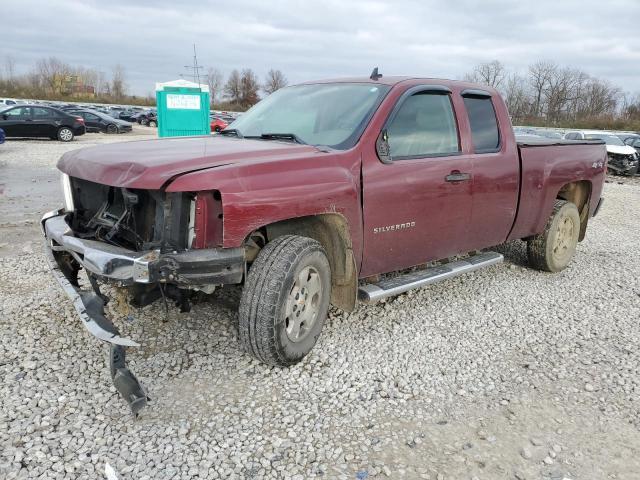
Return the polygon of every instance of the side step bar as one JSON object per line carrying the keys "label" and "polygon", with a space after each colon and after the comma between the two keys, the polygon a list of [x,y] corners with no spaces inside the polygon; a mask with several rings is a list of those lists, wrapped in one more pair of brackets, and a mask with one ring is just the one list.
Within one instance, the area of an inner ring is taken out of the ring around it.
{"label": "side step bar", "polygon": [[432,284],[470,272],[503,262],[503,255],[496,252],[483,252],[458,261],[440,265],[383,280],[377,283],[365,284],[358,289],[358,297],[361,302],[370,303],[377,301],[383,298],[400,294],[412,289]]}

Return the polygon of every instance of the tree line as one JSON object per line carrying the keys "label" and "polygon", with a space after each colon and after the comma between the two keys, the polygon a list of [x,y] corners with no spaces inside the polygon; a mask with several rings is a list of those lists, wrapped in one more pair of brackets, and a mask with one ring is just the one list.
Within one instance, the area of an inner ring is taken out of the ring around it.
{"label": "tree line", "polygon": [[236,69],[232,70],[225,82],[223,74],[218,69],[210,68],[206,76],[212,102],[217,103],[219,100],[218,108],[224,109],[241,110],[245,110],[252,106],[260,100],[260,91],[268,95],[283,87],[287,86],[288,80],[282,71],[274,69],[269,70],[262,84],[258,77],[252,69],[248,68],[240,70]]}
{"label": "tree line", "polygon": [[[125,69],[119,64],[114,66],[108,75],[103,72],[81,66],[73,66],[55,57],[44,58],[37,61],[31,70],[25,74],[17,74],[15,70],[15,60],[9,56],[4,59],[4,64],[0,71],[0,96],[4,97],[34,99],[79,101],[84,102],[153,105],[155,101],[154,95],[138,96],[129,94],[129,87],[127,83]],[[286,77],[280,70],[270,69],[262,83],[252,69],[234,69],[226,79],[220,70],[211,68],[200,82],[208,84],[213,107],[224,109],[245,110],[259,101],[261,92],[267,95],[289,84]]]}
{"label": "tree line", "polygon": [[10,55],[4,58],[4,65],[0,72],[0,96],[31,99],[83,101],[101,103],[121,103],[147,105],[155,104],[155,100],[151,95],[144,97],[129,94],[124,66],[118,64],[112,67],[108,77],[105,72],[79,66],[73,66],[55,57],[44,58],[37,61],[31,70],[24,74],[16,74],[15,69],[15,60]]}
{"label": "tree line", "polygon": [[464,76],[465,80],[485,84],[495,88],[502,94],[509,109],[513,124],[555,127],[590,128],[630,130],[640,130],[640,96],[625,93],[618,87],[605,80],[594,77],[579,69],[563,66],[551,61],[538,61],[530,65],[525,73],[510,72],[499,60],[476,65],[473,70]]}

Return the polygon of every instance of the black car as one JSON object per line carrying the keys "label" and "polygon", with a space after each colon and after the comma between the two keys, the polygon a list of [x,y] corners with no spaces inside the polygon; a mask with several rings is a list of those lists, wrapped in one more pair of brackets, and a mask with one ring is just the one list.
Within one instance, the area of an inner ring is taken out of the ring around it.
{"label": "black car", "polygon": [[83,117],[76,115],[70,114],[59,109],[36,105],[21,105],[0,109],[0,126],[4,131],[7,137],[47,137],[69,143],[75,136],[83,135],[86,131]]}
{"label": "black car", "polygon": [[87,132],[102,132],[111,134],[120,133],[124,133],[132,131],[132,124],[122,120],[114,118],[98,111],[86,109],[79,109],[68,112],[80,116],[84,119]]}
{"label": "black car", "polygon": [[152,127],[157,127],[157,112],[155,111],[148,111],[138,117],[138,122],[142,125],[146,125]]}

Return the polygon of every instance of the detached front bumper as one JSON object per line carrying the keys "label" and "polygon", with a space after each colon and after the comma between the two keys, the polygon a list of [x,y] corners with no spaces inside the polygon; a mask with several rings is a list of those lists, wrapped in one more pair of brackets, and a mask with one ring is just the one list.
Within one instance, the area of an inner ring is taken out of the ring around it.
{"label": "detached front bumper", "polygon": [[[61,210],[46,213],[41,222],[45,240],[45,253],[54,276],[73,304],[84,326],[92,335],[111,344],[110,363],[112,379],[117,390],[136,414],[145,406],[148,400],[146,393],[136,378],[128,369],[125,362],[125,347],[138,347],[137,342],[121,336],[116,326],[105,316],[104,307],[108,300],[100,291],[96,279],[122,286],[139,284],[172,284],[182,288],[201,288],[205,286],[240,283],[243,279],[245,262],[243,249],[207,249],[162,253],[158,250],[137,252],[98,241],[82,239],[75,236],[67,220],[68,214]],[[78,274],[81,267],[86,269],[92,290],[80,288]]]}

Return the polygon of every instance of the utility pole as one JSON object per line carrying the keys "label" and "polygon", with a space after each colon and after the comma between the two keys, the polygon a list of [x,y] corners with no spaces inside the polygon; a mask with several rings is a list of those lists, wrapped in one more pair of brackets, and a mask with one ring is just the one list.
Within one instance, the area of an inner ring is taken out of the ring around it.
{"label": "utility pole", "polygon": [[198,84],[200,89],[200,69],[204,68],[204,66],[199,65],[197,59],[196,49],[196,45],[193,43],[193,65],[187,65],[183,67],[192,73],[186,74],[180,74],[181,77],[187,77],[192,78],[194,82]]}

